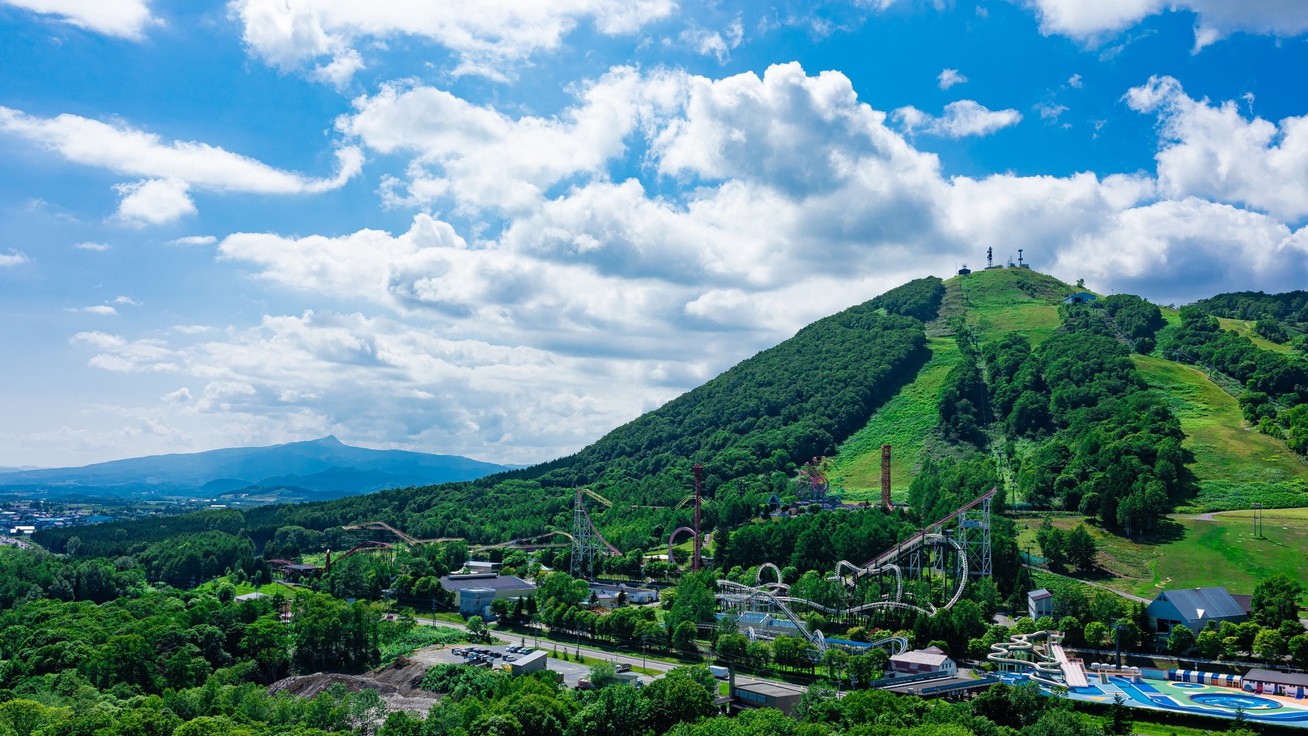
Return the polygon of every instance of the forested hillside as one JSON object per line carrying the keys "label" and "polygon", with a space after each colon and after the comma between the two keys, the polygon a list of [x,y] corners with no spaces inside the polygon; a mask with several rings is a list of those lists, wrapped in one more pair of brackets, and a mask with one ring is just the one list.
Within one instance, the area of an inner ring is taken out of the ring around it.
{"label": "forested hillside", "polygon": [[248,538],[262,552],[282,527],[300,527],[313,533],[298,535],[308,546],[297,550],[281,548],[283,554],[347,548],[353,543],[336,526],[376,518],[385,519],[416,537],[463,537],[472,542],[497,542],[569,527],[573,487],[584,484],[614,500],[612,510],[594,510],[604,534],[622,550],[649,548],[688,520],[688,511],[672,509],[691,489],[691,464],[706,466],[706,527],[736,523],[755,516],[758,504],[775,491],[788,492],[795,466],[813,457],[833,453],[841,441],[866,424],[872,413],[912,380],[929,357],[921,317],[933,317],[943,290],[940,280],[928,277],[804,327],[794,337],[743,362],[700,387],[615,430],[577,454],[534,467],[493,476],[474,482],[398,490],[337,501],[214,513],[42,533],[39,541],[61,552],[75,536],[79,555],[124,555],[170,538],[214,529]]}

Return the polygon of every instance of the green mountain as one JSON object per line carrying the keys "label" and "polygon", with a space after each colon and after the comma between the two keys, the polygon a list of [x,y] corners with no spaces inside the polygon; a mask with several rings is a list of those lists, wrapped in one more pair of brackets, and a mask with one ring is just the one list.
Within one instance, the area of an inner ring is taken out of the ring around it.
{"label": "green mountain", "polygon": [[[881,444],[891,444],[893,495],[913,506],[908,526],[933,519],[976,489],[1001,484],[1007,500],[1063,514],[1060,525],[1090,520],[1105,550],[1117,540],[1155,545],[1179,534],[1172,513],[1246,508],[1252,500],[1279,507],[1308,506],[1308,468],[1300,453],[1299,385],[1308,386],[1308,368],[1293,345],[1298,329],[1299,302],[1218,297],[1186,310],[1162,310],[1136,297],[1117,295],[1079,305],[1062,302],[1084,290],[1028,269],[993,269],[943,280],[922,278],[800,330],[793,338],[750,358],[698,388],[613,431],[573,456],[468,482],[414,487],[319,503],[285,505],[77,530],[81,554],[120,554],[187,533],[215,530],[250,538],[256,548],[287,554],[348,546],[354,542],[339,526],[382,518],[417,538],[461,537],[476,545],[571,529],[573,488],[586,486],[613,502],[609,509],[592,503],[592,515],[604,535],[622,551],[656,549],[691,513],[678,505],[691,490],[691,465],[705,465],[705,528],[744,530],[772,495],[793,503],[803,494],[800,466],[826,455],[831,483],[849,501],[879,499]],[[798,561],[800,526],[837,538],[836,522],[800,522],[789,537],[753,541],[780,551],[719,550],[727,562]],[[38,538],[58,551],[71,532],[51,531]],[[1271,320],[1290,333],[1279,343],[1268,338]],[[859,532],[874,537],[895,533],[893,525]]]}

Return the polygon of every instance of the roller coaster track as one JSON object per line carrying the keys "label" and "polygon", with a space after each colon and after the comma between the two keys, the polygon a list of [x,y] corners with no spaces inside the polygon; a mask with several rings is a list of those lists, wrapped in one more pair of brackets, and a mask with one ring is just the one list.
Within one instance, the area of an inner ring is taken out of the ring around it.
{"label": "roller coaster track", "polygon": [[986,493],[958,508],[938,521],[920,530],[916,534],[891,548],[869,562],[864,568],[878,568],[899,557],[910,548],[919,544],[926,535],[933,534],[938,534],[943,527],[984,502],[992,499],[998,493],[998,487],[993,487]]}
{"label": "roller coaster track", "polygon": [[[480,552],[495,549],[522,549],[527,550],[571,546],[575,540],[571,533],[560,531],[553,531],[531,537],[513,539],[505,542],[474,546],[469,548],[469,552]],[[555,536],[565,537],[569,541],[563,542],[542,543],[538,541]]]}
{"label": "roller coaster track", "polygon": [[[988,519],[989,501],[998,493],[996,487],[967,503],[861,566],[841,559],[828,579],[842,583],[851,594],[860,578],[893,575],[895,581],[893,594],[882,600],[838,607],[830,606],[790,594],[790,586],[784,583],[779,568],[768,562],[758,568],[753,586],[723,579],[718,581],[717,600],[725,607],[742,611],[766,609],[778,612],[807,640],[824,652],[826,645],[822,632],[809,630],[793,608],[800,607],[832,616],[849,616],[884,609],[914,611],[930,616],[953,607],[962,597],[970,578],[968,549],[964,543],[942,532],[954,521],[966,522],[965,514],[984,503]],[[910,564],[910,575],[921,576],[928,567],[938,570],[944,580],[954,583],[948,598],[939,608],[931,599],[906,599],[904,564]],[[775,582],[763,582],[765,570],[771,572]],[[935,558],[929,548],[944,550]],[[755,638],[759,634],[750,626],[750,635]]]}
{"label": "roller coaster track", "polygon": [[412,545],[417,545],[455,541],[463,541],[463,537],[446,537],[426,539],[417,539],[405,533],[383,521],[368,521],[341,527],[347,531],[363,530],[376,531],[385,531],[389,532],[405,543]]}

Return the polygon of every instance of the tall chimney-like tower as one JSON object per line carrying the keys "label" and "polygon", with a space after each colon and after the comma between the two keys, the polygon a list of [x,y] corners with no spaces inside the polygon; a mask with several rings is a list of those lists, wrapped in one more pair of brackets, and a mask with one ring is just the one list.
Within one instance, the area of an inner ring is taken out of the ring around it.
{"label": "tall chimney-like tower", "polygon": [[882,455],[881,462],[881,481],[882,503],[884,508],[888,511],[892,509],[891,492],[891,445],[883,444],[881,450]]}

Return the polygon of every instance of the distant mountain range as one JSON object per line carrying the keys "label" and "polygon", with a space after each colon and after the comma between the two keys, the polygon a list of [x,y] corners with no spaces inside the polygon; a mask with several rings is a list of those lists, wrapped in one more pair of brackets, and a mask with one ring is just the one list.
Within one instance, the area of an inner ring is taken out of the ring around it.
{"label": "distant mountain range", "polygon": [[198,453],[162,455],[113,461],[74,468],[24,469],[0,469],[0,494],[56,498],[158,499],[171,497],[244,498],[257,502],[319,500],[366,493],[384,489],[473,479],[512,468],[461,457],[396,450],[375,450],[345,445],[331,435],[320,439],[266,447],[222,449]]}

